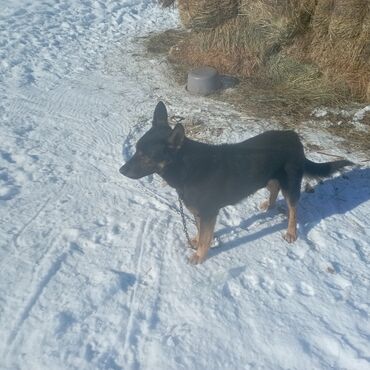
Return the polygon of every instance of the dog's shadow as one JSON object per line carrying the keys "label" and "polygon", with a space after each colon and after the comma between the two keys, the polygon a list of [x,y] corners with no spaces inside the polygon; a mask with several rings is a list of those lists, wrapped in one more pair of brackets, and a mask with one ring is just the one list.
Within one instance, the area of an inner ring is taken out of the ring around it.
{"label": "dog's shadow", "polygon": [[[313,194],[302,192],[300,201],[298,207],[298,238],[307,239],[308,232],[323,220],[334,215],[342,214],[343,215],[359,206],[370,199],[370,168],[355,168],[341,176],[336,177],[325,180],[316,186]],[[225,227],[215,233],[215,239],[219,241],[219,247],[210,249],[210,257],[211,257],[230,250],[241,245],[247,245],[258,239],[273,233],[285,230],[287,227],[287,217],[282,221],[272,226],[268,226],[253,233],[249,233],[240,237],[236,236],[233,240],[223,241],[226,235],[231,233],[236,234],[240,233],[245,234],[245,230],[252,229],[255,223],[261,224],[264,220],[269,221],[273,218],[279,216],[279,211],[282,207],[286,208],[284,199],[280,199],[277,203],[277,208],[264,212],[260,212],[243,221],[236,227]]]}

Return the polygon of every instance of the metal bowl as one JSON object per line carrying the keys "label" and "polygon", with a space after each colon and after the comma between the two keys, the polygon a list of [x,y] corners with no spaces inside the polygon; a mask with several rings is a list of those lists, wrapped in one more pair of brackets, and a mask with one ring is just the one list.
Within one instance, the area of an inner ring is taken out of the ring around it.
{"label": "metal bowl", "polygon": [[218,90],[221,86],[221,80],[217,70],[211,67],[205,66],[207,67],[202,67],[191,70],[188,74],[187,84],[186,88],[191,94],[204,95],[208,95]]}

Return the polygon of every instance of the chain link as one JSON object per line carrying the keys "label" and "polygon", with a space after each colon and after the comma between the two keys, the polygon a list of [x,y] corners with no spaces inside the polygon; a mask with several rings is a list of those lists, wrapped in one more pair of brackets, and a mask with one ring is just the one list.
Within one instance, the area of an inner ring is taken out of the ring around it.
{"label": "chain link", "polygon": [[180,197],[180,196],[178,197],[179,201],[179,205],[180,213],[182,220],[183,225],[183,229],[189,245],[189,247],[193,249],[194,247],[191,241],[191,239],[189,235],[187,227],[186,220],[183,207],[183,203]]}
{"label": "chain link", "polygon": [[[183,203],[180,197],[181,196],[178,197],[179,201],[179,207],[180,213],[182,220],[184,233],[185,235],[190,248],[194,249],[196,248],[191,241],[191,239],[189,235],[187,226],[186,219],[184,212]],[[215,236],[214,239],[215,242],[217,242],[216,246],[220,246],[221,245],[221,241],[219,236]]]}
{"label": "chain link", "polygon": [[[184,233],[186,237],[189,246],[193,249],[196,247],[192,244],[190,236],[188,231],[186,219],[190,222],[194,223],[195,224],[193,219],[186,215],[184,211],[183,202],[180,196],[178,196],[179,204],[179,209],[168,202],[161,199],[162,203],[163,203],[169,208],[180,214],[182,221]],[[158,194],[157,194],[153,191],[149,189],[145,186],[139,183],[139,185],[143,191],[145,193],[150,196],[158,197]],[[221,241],[219,237],[215,237],[215,241],[217,241],[216,247],[217,245],[221,245]]]}

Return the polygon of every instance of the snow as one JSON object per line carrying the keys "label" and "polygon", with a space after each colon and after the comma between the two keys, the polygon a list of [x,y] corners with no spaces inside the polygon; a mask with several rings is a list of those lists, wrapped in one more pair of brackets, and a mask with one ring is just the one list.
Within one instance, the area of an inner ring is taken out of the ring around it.
{"label": "snow", "polygon": [[354,115],[353,119],[355,122],[362,121],[367,113],[370,112],[370,105],[368,105],[363,108],[358,110]]}
{"label": "snow", "polygon": [[[205,263],[196,267],[189,265],[176,194],[154,175],[138,182],[119,175],[118,168],[134,151],[135,141],[149,128],[154,107],[159,99],[166,101],[171,115],[185,117],[185,125],[190,133],[194,122],[203,121],[198,138],[214,142],[235,142],[277,126],[276,122],[262,121],[235,111],[227,104],[189,95],[174,83],[163,58],[147,58],[140,38],[152,32],[179,26],[177,11],[161,9],[149,0],[124,1],[112,0],[26,1],[1,2],[0,29],[0,314],[0,369],[343,369],[370,369],[370,168],[362,166],[317,185],[314,194],[303,193],[299,208],[299,240],[293,245],[286,244],[281,235],[286,226],[286,208],[281,198],[276,209],[263,213],[257,209],[266,194],[263,190],[238,205],[221,211],[217,226],[216,246]],[[328,155],[307,151],[313,160],[332,160],[331,155],[341,155],[359,163],[365,159],[361,153],[347,153],[338,139],[315,128],[300,129],[304,142],[320,145]]]}
{"label": "snow", "polygon": [[312,112],[312,115],[318,118],[320,118],[325,117],[328,113],[327,109],[326,109],[322,107],[317,107],[319,108],[315,108]]}

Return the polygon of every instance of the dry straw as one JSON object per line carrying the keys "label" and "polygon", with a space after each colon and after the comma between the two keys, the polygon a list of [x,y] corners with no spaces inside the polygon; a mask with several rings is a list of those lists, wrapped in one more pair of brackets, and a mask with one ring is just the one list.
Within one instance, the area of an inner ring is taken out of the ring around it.
{"label": "dry straw", "polygon": [[235,17],[238,13],[238,1],[234,0],[181,0],[179,4],[180,15],[182,20],[186,27],[191,28],[196,31],[214,28],[222,24],[229,19]]}
{"label": "dry straw", "polygon": [[[172,56],[194,65],[202,63],[220,67],[222,71],[244,76],[254,76],[267,79],[278,86],[290,86],[294,91],[300,88],[304,91],[316,92],[321,97],[331,91],[341,97],[349,93],[358,100],[370,100],[370,0],[190,0],[177,0],[179,11],[184,25],[193,31],[186,41],[180,44]],[[168,6],[174,3],[170,0],[160,0]],[[276,76],[284,76],[285,81],[282,85],[283,79]]]}

